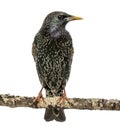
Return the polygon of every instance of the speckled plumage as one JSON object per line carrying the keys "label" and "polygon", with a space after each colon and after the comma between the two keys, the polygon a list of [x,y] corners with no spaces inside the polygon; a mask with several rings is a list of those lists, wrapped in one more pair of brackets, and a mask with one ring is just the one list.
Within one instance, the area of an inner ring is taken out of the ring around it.
{"label": "speckled plumage", "polygon": [[[39,78],[40,81],[43,87],[45,88],[46,92],[46,97],[62,96],[63,95],[63,91],[65,87],[69,77],[70,73],[73,55],[73,50],[72,39],[69,33],[65,28],[65,26],[69,20],[67,19],[73,16],[67,14],[63,12],[52,12],[46,17],[41,28],[37,34],[36,35],[34,39],[32,50],[32,52],[36,65],[37,71]],[[64,117],[64,120],[60,120],[56,118],[57,121],[64,121],[65,119]],[[50,112],[56,112],[51,110],[48,114],[50,114]],[[55,118],[51,118],[50,120],[56,119]],[[62,114],[63,112],[63,110],[59,110],[61,111]]]}
{"label": "speckled plumage", "polygon": [[72,60],[73,53],[72,40],[68,32],[65,32],[68,34],[64,35],[63,35],[58,38],[52,38],[49,36],[44,36],[39,33],[36,35],[35,40],[33,45],[36,50],[34,51],[38,52],[34,56],[36,64],[38,75],[41,83],[47,91],[46,96],[52,97],[55,96],[60,96],[62,95],[62,91],[66,85],[70,72],[70,71]]}

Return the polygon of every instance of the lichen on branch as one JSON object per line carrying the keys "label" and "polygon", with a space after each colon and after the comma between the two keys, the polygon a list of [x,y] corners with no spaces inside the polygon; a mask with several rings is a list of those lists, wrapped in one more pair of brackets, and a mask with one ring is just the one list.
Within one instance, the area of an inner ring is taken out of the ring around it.
{"label": "lichen on branch", "polygon": [[114,99],[106,100],[108,99],[100,99],[98,98],[99,99],[93,98],[88,99],[80,98],[69,98],[67,102],[66,100],[63,106],[62,102],[57,103],[57,99],[58,101],[59,97],[44,98],[44,102],[41,98],[41,101],[38,103],[39,102],[35,101],[35,97],[16,96],[7,94],[0,94],[0,106],[6,106],[14,108],[17,107],[22,107],[39,108],[45,108],[49,106],[54,106],[56,105],[62,107],[66,109],[78,109],[83,110],[81,109],[96,110],[120,110],[120,100]]}

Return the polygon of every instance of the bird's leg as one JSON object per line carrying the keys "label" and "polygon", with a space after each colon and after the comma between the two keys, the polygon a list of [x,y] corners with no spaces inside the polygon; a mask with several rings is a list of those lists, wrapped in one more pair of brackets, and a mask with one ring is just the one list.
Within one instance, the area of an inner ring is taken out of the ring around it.
{"label": "bird's leg", "polygon": [[68,101],[68,98],[67,97],[65,88],[64,87],[63,94],[57,101],[57,103],[60,103],[62,100],[62,106],[66,105],[65,104],[65,101]]}
{"label": "bird's leg", "polygon": [[38,102],[41,98],[44,99],[42,93],[43,87],[42,87],[37,97]]}
{"label": "bird's leg", "polygon": [[44,87],[42,85],[42,87],[38,95],[35,99],[35,102],[36,100],[39,104],[40,100],[41,98],[44,103],[45,101],[43,95],[42,96],[42,91]]}

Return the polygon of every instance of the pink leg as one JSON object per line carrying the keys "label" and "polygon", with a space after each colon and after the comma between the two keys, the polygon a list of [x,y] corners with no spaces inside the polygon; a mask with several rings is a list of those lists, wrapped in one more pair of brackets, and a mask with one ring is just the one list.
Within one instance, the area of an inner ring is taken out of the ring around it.
{"label": "pink leg", "polygon": [[42,91],[44,87],[42,87],[38,95],[35,99],[35,101],[41,102],[40,101],[40,99],[43,99],[41,100],[45,102],[44,99],[43,94],[42,96]]}
{"label": "pink leg", "polygon": [[63,94],[57,101],[57,103],[61,102],[62,100],[62,104],[64,107],[65,101],[65,100],[68,101],[68,98],[67,97],[65,88],[64,87]]}

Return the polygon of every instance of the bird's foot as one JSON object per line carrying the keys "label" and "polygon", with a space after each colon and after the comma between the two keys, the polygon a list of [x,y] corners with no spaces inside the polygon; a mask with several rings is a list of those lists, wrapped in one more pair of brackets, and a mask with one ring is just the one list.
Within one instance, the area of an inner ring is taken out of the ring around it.
{"label": "bird's foot", "polygon": [[68,101],[69,102],[68,98],[67,98],[65,89],[64,88],[64,92],[62,96],[57,100],[57,104],[60,103],[61,103],[62,108],[65,104],[65,101]]}
{"label": "bird's foot", "polygon": [[46,103],[44,98],[41,92],[39,95],[38,93],[38,95],[33,101],[34,104],[35,102],[36,107],[41,107],[39,106],[43,103]]}
{"label": "bird's foot", "polygon": [[68,100],[67,96],[63,96],[65,95],[61,96],[57,101],[57,105],[58,103],[62,103],[61,104],[63,107],[65,105],[65,101],[69,101]]}
{"label": "bird's foot", "polygon": [[44,102],[45,102],[44,98],[41,92],[39,95],[38,93],[38,95],[35,99],[35,101],[40,102],[42,100]]}
{"label": "bird's foot", "polygon": [[37,104],[36,105],[38,108],[39,106],[41,102],[41,101],[45,103],[46,103],[44,98],[42,94],[43,86],[39,93],[37,97],[32,101]]}

